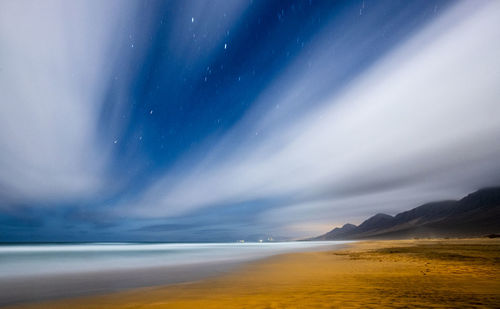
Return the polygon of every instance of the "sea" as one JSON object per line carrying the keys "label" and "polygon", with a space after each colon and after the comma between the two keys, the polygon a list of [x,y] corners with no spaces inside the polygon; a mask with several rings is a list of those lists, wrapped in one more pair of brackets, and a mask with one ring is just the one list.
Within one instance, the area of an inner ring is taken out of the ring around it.
{"label": "sea", "polygon": [[26,244],[0,244],[0,305],[31,301],[111,292],[131,288],[186,282],[212,276],[232,269],[243,262],[255,260],[279,254],[301,251],[331,249],[343,245],[349,241],[292,241],[288,242],[200,243],[48,243]]}
{"label": "sea", "polygon": [[345,243],[344,241],[292,241],[294,242],[216,243],[57,243],[0,245],[0,278],[12,277],[37,276],[51,274],[76,274],[82,272],[120,270],[194,264],[212,262],[239,261],[257,259],[277,254],[304,250],[308,249]]}

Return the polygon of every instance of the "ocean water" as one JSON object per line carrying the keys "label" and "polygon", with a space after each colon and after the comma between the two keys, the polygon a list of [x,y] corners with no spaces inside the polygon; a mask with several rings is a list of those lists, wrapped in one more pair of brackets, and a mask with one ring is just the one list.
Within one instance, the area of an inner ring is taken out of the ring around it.
{"label": "ocean water", "polygon": [[165,266],[181,266],[208,263],[236,262],[261,258],[277,254],[305,250],[313,248],[330,247],[346,243],[345,241],[327,242],[279,242],[257,243],[96,243],[74,244],[30,244],[0,245],[0,280],[28,277],[35,277],[88,273],[106,271],[122,271]]}

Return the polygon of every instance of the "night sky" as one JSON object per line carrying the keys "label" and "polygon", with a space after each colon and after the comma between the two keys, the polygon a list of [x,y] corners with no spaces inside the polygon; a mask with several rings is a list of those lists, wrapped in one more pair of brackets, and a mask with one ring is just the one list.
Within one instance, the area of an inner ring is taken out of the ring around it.
{"label": "night sky", "polygon": [[456,199],[478,188],[500,184],[500,2],[490,1],[203,1],[6,1],[0,4],[0,241],[233,241],[237,239],[257,240],[262,238],[291,239],[318,235],[346,222],[359,223],[365,218],[380,212],[394,214],[431,200]]}

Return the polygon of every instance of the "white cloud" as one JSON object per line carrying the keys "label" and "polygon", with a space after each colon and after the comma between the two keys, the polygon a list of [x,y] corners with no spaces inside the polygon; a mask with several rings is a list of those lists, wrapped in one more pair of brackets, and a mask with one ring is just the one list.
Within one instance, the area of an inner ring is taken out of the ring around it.
{"label": "white cloud", "polygon": [[[50,0],[41,2],[23,0],[0,2],[0,11],[0,205],[33,204],[55,205],[101,197],[117,190],[130,175],[111,180],[108,174],[113,147],[119,147],[120,136],[128,125],[126,117],[132,84],[136,72],[133,68],[134,61],[141,61],[151,47],[150,32],[157,28],[159,21],[155,11],[143,6],[143,1],[74,1]],[[194,1],[178,3],[176,19],[167,21],[171,30],[170,39],[162,44],[175,44],[169,48],[173,58],[178,57],[194,67],[204,71],[214,53],[220,53],[224,41],[231,36],[221,29],[230,29],[249,4],[241,1],[229,2],[217,1],[210,4]],[[104,104],[108,103],[110,87],[113,91],[110,113],[104,131],[100,133],[99,122]],[[200,38],[192,38],[191,33],[198,33]],[[193,39],[197,42],[198,49],[193,49]],[[207,37],[210,31],[218,33]]]}
{"label": "white cloud", "polygon": [[[249,200],[285,197],[289,199],[305,200],[331,193],[328,202],[315,211],[321,214],[342,198],[335,199],[335,192],[344,199],[347,191],[360,195],[393,190],[402,185],[408,201],[416,201],[415,196],[443,198],[455,194],[462,194],[481,186],[490,185],[499,180],[500,126],[499,82],[500,26],[500,4],[496,2],[463,2],[405,42],[345,88],[342,93],[331,98],[312,113],[272,126],[260,109],[241,122],[246,125],[228,134],[228,140],[214,146],[211,153],[203,160],[180,163],[173,171],[148,191],[140,201],[130,207],[130,211],[136,215],[150,217],[179,215],[215,204],[229,204]],[[257,106],[271,106],[275,113],[280,113],[273,107],[290,99],[289,94],[275,91],[262,96],[267,100]],[[311,83],[310,75],[305,75],[306,80],[297,72],[294,80],[288,80],[290,94],[296,89],[307,90],[299,86]],[[373,213],[373,206],[353,202],[342,206],[358,215],[362,208],[367,215]],[[277,222],[288,214],[285,206],[277,217],[270,212],[266,219]],[[404,198],[389,194],[384,197],[386,201],[397,198],[401,202]],[[301,216],[296,207],[291,207],[289,215]],[[303,203],[302,214],[310,212],[307,203]],[[315,77],[318,81],[329,78],[326,73]],[[261,127],[265,129],[258,138],[252,137]],[[225,153],[231,143],[235,145],[234,152]],[[407,202],[389,209],[408,207]],[[319,56],[313,61],[332,61]],[[327,48],[329,43],[325,42],[317,51]],[[353,217],[346,212],[343,217]]]}
{"label": "white cloud", "polygon": [[104,85],[109,77],[109,59],[112,55],[112,29],[120,19],[125,18],[128,7],[117,1],[108,1],[104,4],[100,1],[79,2],[55,1],[5,1],[0,4],[0,105],[0,189],[2,197],[12,203],[31,203],[64,202],[70,198],[83,197],[98,190],[104,180],[103,169],[108,151],[96,143],[96,126]]}

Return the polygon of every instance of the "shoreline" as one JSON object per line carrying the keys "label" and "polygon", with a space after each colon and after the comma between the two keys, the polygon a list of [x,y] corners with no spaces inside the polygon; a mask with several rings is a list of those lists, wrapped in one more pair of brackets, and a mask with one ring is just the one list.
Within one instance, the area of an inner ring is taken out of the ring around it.
{"label": "shoreline", "polygon": [[500,239],[428,239],[422,240],[366,241],[346,244],[341,248],[333,250],[318,250],[283,254],[241,264],[232,270],[210,278],[165,286],[141,288],[94,296],[72,298],[13,306],[8,308],[117,308],[130,307],[153,308],[254,308],[309,307],[313,308],[350,307],[397,307],[409,305],[427,307],[433,306],[464,307],[494,307],[500,305],[500,280],[496,275],[500,270]]}
{"label": "shoreline", "polygon": [[[262,260],[272,256],[286,253],[313,250],[331,250],[337,248],[341,248],[342,244],[338,242],[330,243],[326,242],[315,247],[293,248],[275,248],[268,252],[264,251],[255,251],[242,254],[243,251],[234,252],[240,255],[229,255],[224,258],[219,257],[213,260],[201,262],[192,262],[169,265],[155,266],[145,266],[134,268],[121,268],[113,269],[71,272],[70,273],[34,274],[15,277],[0,277],[0,307],[69,299],[84,297],[92,297],[144,288],[152,288],[194,282],[220,276],[236,270],[246,264]],[[58,251],[60,248],[50,248],[49,252]],[[76,248],[70,248],[70,252]],[[254,246],[259,244],[249,244]],[[172,245],[180,245],[176,243]]]}

